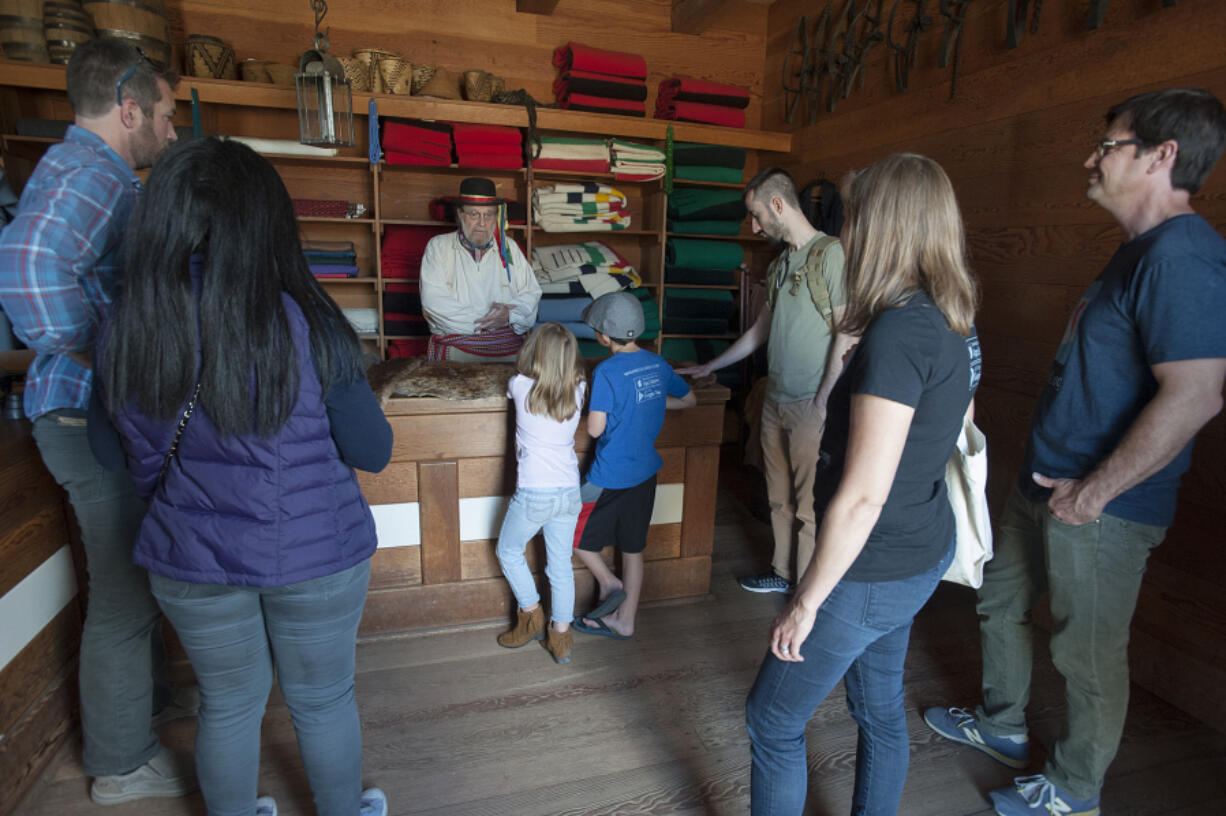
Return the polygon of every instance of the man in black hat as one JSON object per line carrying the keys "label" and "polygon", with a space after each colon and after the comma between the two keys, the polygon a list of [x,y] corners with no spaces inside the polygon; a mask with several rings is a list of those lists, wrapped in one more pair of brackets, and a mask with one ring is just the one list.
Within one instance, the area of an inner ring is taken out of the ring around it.
{"label": "man in black hat", "polygon": [[466,178],[461,184],[457,207],[458,232],[434,237],[427,246],[421,265],[421,299],[424,316],[431,330],[428,353],[429,359],[474,362],[513,362],[522,342],[522,336],[534,326],[541,290],[530,265],[519,246],[507,237],[505,204],[497,195],[495,184],[487,178]]}

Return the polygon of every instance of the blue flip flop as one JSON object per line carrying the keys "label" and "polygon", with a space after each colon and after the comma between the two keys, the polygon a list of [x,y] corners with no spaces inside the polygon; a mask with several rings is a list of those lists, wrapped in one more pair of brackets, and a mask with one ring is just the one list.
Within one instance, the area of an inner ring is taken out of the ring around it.
{"label": "blue flip flop", "polygon": [[[582,617],[575,619],[571,625],[572,628],[583,633],[617,639],[629,639],[629,636],[617,632],[608,626],[603,620],[598,618],[593,619],[596,626],[590,626],[584,623]],[[590,616],[583,616],[590,618]]]}
{"label": "blue flip flop", "polygon": [[616,610],[626,599],[626,593],[622,590],[616,590],[610,594],[607,598],[583,617],[591,619],[598,619],[610,614]]}

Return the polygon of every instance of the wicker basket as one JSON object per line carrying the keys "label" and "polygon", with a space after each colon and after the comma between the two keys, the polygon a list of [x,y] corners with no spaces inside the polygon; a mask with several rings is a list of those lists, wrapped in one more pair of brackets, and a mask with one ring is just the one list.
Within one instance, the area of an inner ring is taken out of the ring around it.
{"label": "wicker basket", "polygon": [[355,57],[340,57],[338,59],[344,70],[345,76],[351,83],[352,92],[370,92],[370,73],[368,65]]}
{"label": "wicker basket", "polygon": [[401,57],[389,57],[381,58],[378,64],[378,72],[381,78],[383,88],[385,93],[409,95],[411,91],[413,64],[408,60]]}
{"label": "wicker basket", "polygon": [[272,83],[280,86],[291,87],[295,87],[295,81],[294,77],[297,72],[297,68],[293,66],[275,63],[269,63],[266,67],[269,77]]}
{"label": "wicker basket", "polygon": [[238,69],[233,48],[217,37],[206,35],[193,34],[186,37],[185,50],[185,66],[188,74],[197,77],[233,80],[238,79]]}
{"label": "wicker basket", "polygon": [[495,94],[505,90],[505,80],[501,78],[482,70],[469,70],[464,73],[464,95],[467,100],[471,101],[490,102]]}
{"label": "wicker basket", "polygon": [[269,61],[254,59],[244,59],[239,66],[241,78],[245,82],[272,83],[268,70]]}
{"label": "wicker basket", "polygon": [[373,93],[386,93],[378,67],[380,61],[386,58],[400,58],[395,53],[375,48],[354,49],[353,57],[365,65],[367,70],[369,91]]}
{"label": "wicker basket", "polygon": [[415,95],[419,94],[433,76],[435,72],[435,67],[427,65],[416,65],[413,70],[411,93]]}

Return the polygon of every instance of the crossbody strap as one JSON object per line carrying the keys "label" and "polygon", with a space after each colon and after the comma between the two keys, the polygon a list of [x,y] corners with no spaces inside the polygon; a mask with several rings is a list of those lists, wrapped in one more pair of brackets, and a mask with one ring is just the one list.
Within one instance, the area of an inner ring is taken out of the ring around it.
{"label": "crossbody strap", "polygon": [[191,398],[183,413],[159,474],[155,489],[162,484],[172,459],[176,456],[179,443],[188,421],[194,411],[202,384],[198,382]]}

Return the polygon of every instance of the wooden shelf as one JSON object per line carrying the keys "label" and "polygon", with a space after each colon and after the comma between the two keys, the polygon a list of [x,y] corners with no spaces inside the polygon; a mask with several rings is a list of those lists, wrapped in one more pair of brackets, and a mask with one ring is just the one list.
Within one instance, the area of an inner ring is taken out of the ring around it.
{"label": "wooden shelf", "polygon": [[724,189],[735,189],[739,190],[745,187],[745,183],[733,183],[679,179],[674,176],[673,181],[674,188],[679,187],[721,188]]}
{"label": "wooden shelf", "polygon": [[[731,146],[773,152],[791,152],[793,140],[792,134],[544,108],[537,108],[537,125],[540,130],[564,131],[639,139],[664,140],[671,125],[675,140]],[[528,127],[527,111],[521,106],[354,92],[353,97],[354,118],[365,118],[369,101],[374,98],[380,116],[424,119]],[[183,77],[176,91],[176,99],[189,101],[194,88],[201,103],[296,110],[297,101],[295,89],[267,84],[191,77]],[[65,90],[64,66],[0,59],[0,85],[50,90]]]}
{"label": "wooden shelf", "polygon": [[321,223],[344,224],[359,224],[372,225],[376,222],[374,218],[344,218],[326,217],[296,216],[296,220],[300,223]]}
{"label": "wooden shelf", "polygon": [[661,339],[712,339],[733,340],[737,339],[740,335],[734,334],[676,334],[662,333],[659,335]]}
{"label": "wooden shelf", "polygon": [[706,240],[738,241],[743,242],[766,242],[767,239],[759,236],[742,234],[734,236],[718,235],[686,234],[680,233],[668,232],[665,237],[672,238]]}
{"label": "wooden shelf", "polygon": [[360,276],[355,278],[326,278],[316,277],[317,282],[324,285],[373,285],[377,283],[378,279],[371,276]]}
{"label": "wooden shelf", "polygon": [[656,230],[633,229],[613,230],[569,231],[554,232],[546,230],[539,226],[534,225],[531,230],[536,234],[562,237],[575,236],[588,236],[587,240],[593,240],[604,237],[629,236],[641,236],[660,237],[660,232]]}
{"label": "wooden shelf", "polygon": [[736,291],[741,288],[736,285],[707,285],[685,284],[680,284],[668,283],[667,281],[662,284],[665,288],[686,289],[730,290],[731,291]]}
{"label": "wooden shelf", "polygon": [[533,179],[541,179],[548,182],[565,181],[570,179],[581,180],[608,181],[610,186],[625,185],[641,186],[646,185],[662,185],[663,178],[644,180],[617,179],[613,173],[602,173],[586,171],[576,171],[549,169],[540,169],[532,168]]}
{"label": "wooden shelf", "polygon": [[[442,227],[454,230],[456,226],[455,222],[428,220],[382,218],[378,221],[382,225]],[[528,227],[524,224],[508,224],[508,229],[512,231],[525,231]]]}
{"label": "wooden shelf", "polygon": [[486,168],[453,164],[445,165],[426,165],[390,164],[384,159],[379,162],[380,170],[386,170],[394,173],[399,172],[417,172],[448,173],[460,175],[497,175],[522,177],[526,175],[526,168]]}

